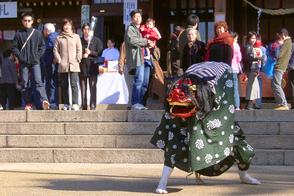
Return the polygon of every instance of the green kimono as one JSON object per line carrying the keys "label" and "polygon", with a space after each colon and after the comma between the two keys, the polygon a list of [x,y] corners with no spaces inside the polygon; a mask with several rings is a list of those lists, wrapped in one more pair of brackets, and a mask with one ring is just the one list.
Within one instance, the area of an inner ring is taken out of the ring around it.
{"label": "green kimono", "polygon": [[212,109],[202,118],[195,116],[184,119],[182,118],[174,117],[168,112],[165,113],[150,142],[165,152],[165,165],[172,167],[176,167],[187,172],[195,171],[200,174],[208,176],[216,176],[221,174],[226,171],[237,161],[240,170],[247,170],[251,160],[254,155],[254,149],[246,142],[242,132],[238,125],[235,125],[234,116],[233,83],[232,74],[227,69],[214,86],[214,96],[206,99],[212,99],[213,105]]}

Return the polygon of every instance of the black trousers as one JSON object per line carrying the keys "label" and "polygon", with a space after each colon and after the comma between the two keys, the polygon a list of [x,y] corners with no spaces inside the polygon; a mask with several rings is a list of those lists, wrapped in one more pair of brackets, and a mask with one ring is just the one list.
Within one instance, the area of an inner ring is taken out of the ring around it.
{"label": "black trousers", "polygon": [[288,73],[289,90],[289,94],[291,103],[291,108],[294,109],[294,70],[289,70]]}
{"label": "black trousers", "polygon": [[69,87],[68,76],[70,80],[70,81],[72,96],[72,104],[78,104],[78,72],[72,72],[68,73],[59,73],[59,79],[58,77],[60,87],[61,89],[61,96],[62,100],[61,103],[69,105]]}
{"label": "black trousers", "polygon": [[[11,84],[7,83],[2,83],[4,84],[0,84],[0,103],[4,109],[6,109],[13,110],[15,106],[16,96],[16,84],[14,83]],[[8,108],[6,108],[7,101],[8,99]]]}
{"label": "black trousers", "polygon": [[95,76],[86,77],[84,76],[80,76],[79,81],[80,79],[81,96],[82,102],[82,106],[83,110],[87,110],[87,98],[88,100],[87,93],[87,79],[89,79],[90,101],[90,105],[91,107],[95,107],[96,105],[96,92],[97,76],[93,75]]}

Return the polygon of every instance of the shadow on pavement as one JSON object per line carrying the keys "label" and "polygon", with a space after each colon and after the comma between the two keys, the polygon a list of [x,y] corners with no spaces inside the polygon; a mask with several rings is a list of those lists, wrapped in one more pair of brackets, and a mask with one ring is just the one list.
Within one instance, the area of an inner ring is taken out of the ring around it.
{"label": "shadow on pavement", "polygon": [[[158,180],[151,179],[149,180],[145,178],[143,179],[135,178],[137,179],[115,178],[95,178],[91,179],[80,180],[74,179],[67,179],[51,180],[51,179],[47,181],[47,185],[40,187],[43,188],[52,190],[73,191],[118,191],[126,192],[149,193],[154,193],[155,189],[157,186]],[[169,193],[174,193],[179,192],[183,189],[175,188],[168,188]]]}

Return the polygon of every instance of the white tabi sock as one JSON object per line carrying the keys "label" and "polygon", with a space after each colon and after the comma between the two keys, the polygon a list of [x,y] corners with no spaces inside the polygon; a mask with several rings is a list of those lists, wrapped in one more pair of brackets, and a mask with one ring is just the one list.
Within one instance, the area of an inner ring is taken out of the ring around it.
{"label": "white tabi sock", "polygon": [[173,169],[167,166],[164,166],[163,169],[161,178],[159,182],[158,186],[155,191],[158,194],[165,194],[169,193],[167,191],[167,182],[169,177],[173,170]]}
{"label": "white tabi sock", "polygon": [[261,184],[260,181],[259,181],[256,179],[250,176],[247,171],[243,171],[239,170],[239,174],[241,182],[246,184],[259,185]]}

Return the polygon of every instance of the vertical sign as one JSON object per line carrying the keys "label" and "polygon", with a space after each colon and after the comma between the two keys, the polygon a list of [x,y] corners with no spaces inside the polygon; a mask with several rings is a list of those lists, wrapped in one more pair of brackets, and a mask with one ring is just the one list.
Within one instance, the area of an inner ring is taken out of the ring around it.
{"label": "vertical sign", "polygon": [[0,18],[17,18],[17,2],[0,2]]}
{"label": "vertical sign", "polygon": [[130,12],[135,9],[137,9],[137,0],[124,0],[123,15],[123,24],[125,24],[125,26],[129,25],[131,21]]}
{"label": "vertical sign", "polygon": [[90,23],[90,6],[88,5],[82,5],[81,8],[81,26],[86,23]]}

